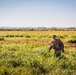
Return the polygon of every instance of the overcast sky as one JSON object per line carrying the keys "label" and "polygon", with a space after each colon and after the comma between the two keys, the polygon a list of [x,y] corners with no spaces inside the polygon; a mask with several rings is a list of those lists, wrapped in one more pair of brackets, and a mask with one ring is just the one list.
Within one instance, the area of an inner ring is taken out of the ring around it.
{"label": "overcast sky", "polygon": [[76,0],[0,0],[0,27],[76,27]]}

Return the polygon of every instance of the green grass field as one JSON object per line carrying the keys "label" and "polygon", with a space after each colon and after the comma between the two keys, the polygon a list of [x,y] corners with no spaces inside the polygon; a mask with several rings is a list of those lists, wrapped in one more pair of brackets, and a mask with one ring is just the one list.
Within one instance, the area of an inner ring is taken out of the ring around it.
{"label": "green grass field", "polygon": [[[0,31],[0,75],[76,75],[76,31]],[[63,41],[63,42],[65,46],[65,52],[61,54],[61,56],[57,58],[55,56],[54,58],[54,53],[53,49],[52,49],[49,54],[48,49],[50,45],[51,39],[52,41],[52,35],[55,34]]]}

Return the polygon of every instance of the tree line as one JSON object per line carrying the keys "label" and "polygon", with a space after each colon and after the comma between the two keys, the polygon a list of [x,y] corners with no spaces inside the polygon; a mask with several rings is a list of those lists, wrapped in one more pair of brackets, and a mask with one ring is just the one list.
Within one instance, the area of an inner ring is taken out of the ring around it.
{"label": "tree line", "polygon": [[52,27],[51,28],[41,27],[33,28],[35,27],[25,27],[27,28],[23,27],[17,27],[19,28],[15,27],[17,28],[13,27],[7,27],[3,28],[5,27],[2,28],[1,26],[0,31],[47,31],[51,30],[52,31],[76,31],[76,27],[72,27],[64,28],[66,27],[62,28]]}

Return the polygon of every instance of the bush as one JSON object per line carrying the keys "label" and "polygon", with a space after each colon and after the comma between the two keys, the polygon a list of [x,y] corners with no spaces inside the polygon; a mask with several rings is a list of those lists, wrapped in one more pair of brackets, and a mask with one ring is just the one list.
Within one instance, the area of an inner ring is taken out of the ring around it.
{"label": "bush", "polygon": [[31,36],[29,35],[24,36],[27,38],[31,38]]}
{"label": "bush", "polygon": [[14,37],[14,35],[6,35],[6,37]]}
{"label": "bush", "polygon": [[76,39],[71,39],[67,41],[69,42],[67,43],[76,43]]}
{"label": "bush", "polygon": [[13,59],[15,60],[10,60],[10,62],[12,66],[13,67],[17,67],[22,66],[22,62],[23,61],[19,60]]}
{"label": "bush", "polygon": [[2,37],[0,37],[0,41],[4,40],[4,38]]}
{"label": "bush", "polygon": [[64,38],[66,36],[59,35],[61,36],[57,36],[60,38]]}

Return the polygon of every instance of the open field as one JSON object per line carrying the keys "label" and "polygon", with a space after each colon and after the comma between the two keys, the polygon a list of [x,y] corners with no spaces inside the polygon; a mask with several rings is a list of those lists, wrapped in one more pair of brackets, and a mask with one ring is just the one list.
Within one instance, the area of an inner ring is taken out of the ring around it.
{"label": "open field", "polygon": [[[0,75],[76,75],[76,31],[0,31]],[[53,55],[54,51],[52,49],[49,54],[48,50],[49,46],[52,39],[52,35],[55,34],[63,41],[63,42],[65,46],[65,52],[63,53],[62,54],[59,58],[54,57]]]}

